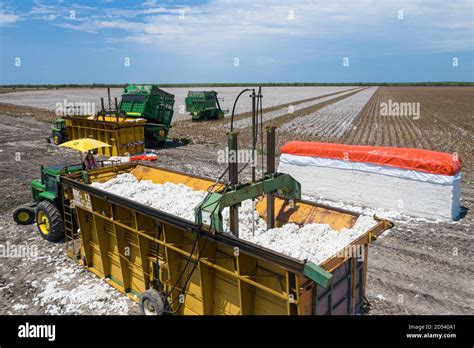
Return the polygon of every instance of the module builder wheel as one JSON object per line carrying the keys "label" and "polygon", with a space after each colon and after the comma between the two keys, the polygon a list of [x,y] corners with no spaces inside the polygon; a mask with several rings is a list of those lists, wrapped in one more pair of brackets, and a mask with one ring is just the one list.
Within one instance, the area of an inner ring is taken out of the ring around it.
{"label": "module builder wheel", "polygon": [[153,289],[146,290],[141,296],[139,304],[142,315],[162,315],[166,314],[166,305],[165,301],[162,296],[157,290]]}

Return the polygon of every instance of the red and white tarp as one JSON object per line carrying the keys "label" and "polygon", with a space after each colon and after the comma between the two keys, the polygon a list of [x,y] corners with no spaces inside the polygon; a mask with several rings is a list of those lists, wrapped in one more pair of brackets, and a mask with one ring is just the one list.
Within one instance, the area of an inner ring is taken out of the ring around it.
{"label": "red and white tarp", "polygon": [[454,219],[459,215],[460,205],[460,193],[461,161],[456,155],[419,149],[366,146],[326,143],[293,141],[286,144],[281,148],[279,171],[289,173],[302,184],[303,193],[321,198],[376,208],[398,211],[408,215],[440,219]]}

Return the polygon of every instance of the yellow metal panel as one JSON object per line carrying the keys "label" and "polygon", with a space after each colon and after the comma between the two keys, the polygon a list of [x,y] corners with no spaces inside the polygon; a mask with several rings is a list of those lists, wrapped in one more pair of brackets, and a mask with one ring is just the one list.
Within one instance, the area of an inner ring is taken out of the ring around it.
{"label": "yellow metal panel", "polygon": [[[187,289],[186,293],[194,297],[200,301],[201,299],[201,291],[200,276],[198,272],[194,272],[190,279]],[[201,306],[200,303],[199,306]]]}
{"label": "yellow metal panel", "polygon": [[217,273],[215,278],[214,295],[214,314],[228,314],[235,315],[240,314],[240,308],[238,288],[237,281],[229,276],[219,273]]}
{"label": "yellow metal panel", "polygon": [[99,274],[104,275],[103,268],[103,266],[101,256],[101,251],[97,244],[93,244],[91,242],[92,260],[92,265],[89,266],[92,267],[96,269]]}
{"label": "yellow metal panel", "polygon": [[[295,202],[293,208],[289,202],[279,198],[275,198],[275,218],[277,227],[290,222],[300,224],[318,223],[323,224],[328,224],[334,230],[339,231],[343,228],[351,228],[357,220],[358,216],[311,204],[304,203],[300,201]],[[257,202],[256,209],[261,217],[266,218],[266,197],[261,199]]]}
{"label": "yellow metal panel", "polygon": [[193,315],[195,316],[200,314],[196,312],[194,312],[191,308],[187,307],[184,307],[183,314],[184,315]]}
{"label": "yellow metal panel", "polygon": [[70,116],[65,118],[66,129],[70,140],[90,137],[104,142],[112,146],[110,147],[96,149],[99,154],[111,156],[122,156],[127,153],[132,154],[144,153],[144,128],[145,122],[126,122],[122,117],[118,122],[113,118],[101,118],[97,119],[77,116]]}
{"label": "yellow metal panel", "polygon": [[184,298],[184,302],[185,301],[183,305],[185,313],[188,310],[192,312],[193,314],[198,315],[202,315],[202,304],[200,299],[191,294],[187,293],[186,294]]}
{"label": "yellow metal panel", "polygon": [[266,292],[256,288],[255,297],[255,312],[252,314],[261,315],[287,315],[287,302],[284,300],[275,297],[271,295]]}
{"label": "yellow metal panel", "polygon": [[101,121],[117,123],[146,123],[145,119],[140,120],[134,117],[118,117],[118,118],[114,116],[97,116],[99,117],[94,117],[90,118],[90,116],[88,119]]}
{"label": "yellow metal panel", "polygon": [[[255,295],[256,287],[248,283],[238,279],[239,294],[239,298],[241,310],[241,315],[246,315],[253,314],[255,310]],[[237,259],[238,273],[243,276],[253,277],[256,273],[257,260],[249,255],[238,253]]]}
{"label": "yellow metal panel", "polygon": [[[130,172],[136,177],[140,180],[144,179],[146,180],[150,180],[154,183],[159,184],[170,182],[176,184],[183,184],[190,187],[195,190],[199,190],[203,191],[208,189],[215,182],[213,181],[195,177],[188,175],[167,170],[144,166],[138,165]],[[219,184],[216,189],[220,188]]]}
{"label": "yellow metal panel", "polygon": [[[110,276],[108,282],[122,292],[130,291],[139,294],[149,288],[152,279],[157,276],[167,292],[174,286],[169,300],[177,314],[283,314],[309,314],[313,312],[312,304],[314,283],[301,274],[297,274],[276,263],[261,259],[259,255],[241,252],[236,254],[232,245],[219,243],[212,237],[196,236],[193,232],[170,225],[124,206],[118,206],[107,201],[101,196],[92,196],[90,205],[79,202],[76,208],[79,226],[81,230],[81,255],[91,271],[99,276]],[[159,183],[169,182],[184,183],[195,189],[207,189],[213,181],[167,170],[140,165],[128,165],[98,169],[89,173],[92,181],[107,180],[120,173],[131,172],[140,179],[147,179]],[[297,201],[293,209],[277,198],[276,209],[279,221],[297,222],[301,219],[312,222],[328,223],[340,228],[352,225],[355,215]],[[365,246],[364,277],[365,282],[368,244],[372,238],[389,226],[382,220],[377,226],[354,242]],[[333,257],[327,260],[322,266],[331,272],[344,265],[345,259]],[[185,288],[185,278],[196,262],[197,266]],[[265,209],[263,201],[258,203],[259,212],[263,215]],[[184,303],[180,306],[178,295],[185,293]],[[80,196],[85,197],[88,193],[82,192]],[[135,302],[138,297],[130,296]],[[79,174],[76,179],[81,180]]]}

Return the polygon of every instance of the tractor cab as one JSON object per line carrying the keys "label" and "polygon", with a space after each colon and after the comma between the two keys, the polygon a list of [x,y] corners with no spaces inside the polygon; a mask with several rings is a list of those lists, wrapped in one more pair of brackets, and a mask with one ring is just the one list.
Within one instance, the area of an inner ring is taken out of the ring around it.
{"label": "tractor cab", "polygon": [[62,119],[56,119],[54,123],[54,128],[61,131],[65,129],[65,123],[64,119],[60,118]]}
{"label": "tractor cab", "polygon": [[61,175],[71,174],[82,170],[82,165],[57,165],[46,167],[41,166],[41,179],[31,181],[30,185],[32,193],[33,203],[19,208],[14,211],[13,216],[14,221],[19,224],[26,225],[31,224],[36,220],[40,234],[48,241],[58,241],[63,237],[64,231],[64,227],[62,212],[62,197],[60,183],[60,179]]}
{"label": "tractor cab", "polygon": [[60,191],[60,176],[74,173],[82,170],[82,165],[69,165],[65,164],[63,165],[57,165],[46,167],[41,167],[41,180],[32,180],[31,185],[33,199],[36,203],[36,201],[45,199],[49,201],[53,202],[59,197]]}

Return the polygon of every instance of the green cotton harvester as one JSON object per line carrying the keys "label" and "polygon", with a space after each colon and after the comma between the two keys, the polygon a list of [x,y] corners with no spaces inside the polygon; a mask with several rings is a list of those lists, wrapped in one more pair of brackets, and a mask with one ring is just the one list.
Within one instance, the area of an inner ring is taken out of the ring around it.
{"label": "green cotton harvester", "polygon": [[188,95],[185,99],[186,109],[192,116],[192,121],[198,121],[208,119],[219,119],[224,117],[224,114],[229,111],[222,110],[217,97],[217,92],[213,91],[188,91]]}
{"label": "green cotton harvester", "polygon": [[173,113],[174,99],[174,95],[166,92],[162,90],[155,85],[147,84],[140,85],[136,84],[129,84],[124,89],[118,110],[125,113],[129,117],[143,118],[147,121],[145,128],[145,146],[151,147],[163,144],[167,138],[171,124]]}

